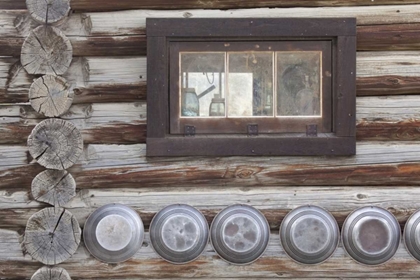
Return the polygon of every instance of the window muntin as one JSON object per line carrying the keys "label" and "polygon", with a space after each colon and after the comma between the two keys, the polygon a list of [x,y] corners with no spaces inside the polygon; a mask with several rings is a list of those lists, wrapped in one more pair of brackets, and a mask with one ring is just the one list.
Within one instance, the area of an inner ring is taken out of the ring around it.
{"label": "window muntin", "polygon": [[170,49],[171,60],[176,66],[171,69],[170,78],[178,83],[171,83],[170,104],[171,114],[170,133],[183,135],[185,125],[195,126],[197,134],[228,133],[246,133],[248,124],[258,124],[260,133],[304,133],[308,124],[317,124],[319,132],[331,132],[332,125],[331,78],[331,41],[263,41],[261,42],[172,42]]}

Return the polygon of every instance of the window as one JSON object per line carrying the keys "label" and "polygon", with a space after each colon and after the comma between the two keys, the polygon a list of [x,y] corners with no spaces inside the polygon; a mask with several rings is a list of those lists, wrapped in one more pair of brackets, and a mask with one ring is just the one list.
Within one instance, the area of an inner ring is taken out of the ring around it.
{"label": "window", "polygon": [[210,155],[350,155],[355,153],[355,19],[147,19],[148,53],[148,113],[147,156]]}

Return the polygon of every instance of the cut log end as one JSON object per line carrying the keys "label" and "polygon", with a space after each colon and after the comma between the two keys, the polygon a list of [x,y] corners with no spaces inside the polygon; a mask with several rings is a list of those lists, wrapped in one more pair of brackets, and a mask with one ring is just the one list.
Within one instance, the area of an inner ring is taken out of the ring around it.
{"label": "cut log end", "polygon": [[23,249],[27,251],[34,259],[48,265],[56,265],[70,258],[76,251],[80,243],[81,235],[81,229],[75,217],[68,211],[63,208],[54,208],[46,208],[34,214],[28,221],[25,231],[23,243]]}
{"label": "cut log end", "polygon": [[29,99],[32,107],[38,112],[43,114],[48,117],[58,117],[67,112],[71,105],[74,97],[73,91],[70,92],[69,85],[64,78],[50,75],[46,75],[35,80],[32,84],[29,90]]}
{"label": "cut log end", "polygon": [[70,0],[26,0],[26,5],[30,14],[32,18],[39,22],[44,23],[53,23],[57,22],[67,16],[70,10]]}
{"label": "cut log end", "polygon": [[71,174],[64,170],[45,170],[37,175],[32,182],[32,189],[31,187],[32,194],[35,200],[47,203],[57,207],[65,205],[68,202],[75,196],[76,183],[74,179]]}
{"label": "cut log end", "polygon": [[47,119],[37,124],[28,138],[28,146],[31,156],[41,165],[47,168],[52,169],[63,170],[68,168],[75,164],[82,153],[83,149],[83,142],[81,134],[77,128],[70,122],[60,119]]}
{"label": "cut log end", "polygon": [[68,38],[57,28],[50,26],[39,26],[31,32],[22,45],[21,54],[21,62],[26,71],[30,74],[42,74],[61,75],[65,73],[69,67],[72,59],[72,47]]}
{"label": "cut log end", "polygon": [[71,280],[70,276],[66,270],[62,268],[58,267],[43,267],[41,268],[35,272],[31,278],[31,280]]}

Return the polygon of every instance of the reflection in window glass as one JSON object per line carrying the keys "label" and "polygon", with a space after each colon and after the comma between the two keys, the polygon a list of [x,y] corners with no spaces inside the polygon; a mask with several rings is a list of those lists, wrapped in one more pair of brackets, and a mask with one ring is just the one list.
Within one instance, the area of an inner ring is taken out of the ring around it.
{"label": "reflection in window glass", "polygon": [[277,66],[277,116],[321,116],[321,111],[320,101],[321,99],[320,64],[320,52],[306,51],[308,52],[276,52]]}
{"label": "reflection in window glass", "polygon": [[225,94],[224,92],[225,52],[217,52],[213,53],[208,52],[204,53],[180,53],[180,73],[181,95],[181,117],[200,117],[225,116]]}
{"label": "reflection in window glass", "polygon": [[228,53],[228,117],[254,116],[273,116],[273,52],[238,52],[236,53]]}

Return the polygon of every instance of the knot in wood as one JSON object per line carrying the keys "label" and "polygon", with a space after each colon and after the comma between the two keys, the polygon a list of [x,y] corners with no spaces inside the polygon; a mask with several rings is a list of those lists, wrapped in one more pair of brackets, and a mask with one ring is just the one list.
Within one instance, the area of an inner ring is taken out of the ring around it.
{"label": "knot in wood", "polygon": [[21,56],[21,61],[22,65],[29,74],[44,74],[61,75],[65,73],[69,67],[72,59],[72,53],[73,53],[71,44],[68,38],[57,28],[50,26],[39,26],[31,32],[22,45]]}
{"label": "knot in wood", "polygon": [[46,208],[34,214],[28,221],[25,231],[23,243],[23,248],[36,260],[49,265],[56,265],[70,258],[76,251],[80,243],[81,235],[81,230],[77,221],[71,213],[63,208]]}
{"label": "knot in wood", "polygon": [[57,22],[67,16],[70,10],[70,0],[26,0],[26,5],[30,14],[32,18],[39,22],[44,23],[53,23]]}
{"label": "knot in wood", "polygon": [[48,117],[57,117],[63,114],[68,111],[72,104],[74,95],[65,79],[61,77],[50,75],[45,75],[35,80],[32,84],[29,90],[29,100],[33,108],[39,113],[41,113]]}
{"label": "knot in wood", "polygon": [[76,195],[76,183],[74,179],[70,173],[64,170],[45,170],[37,175],[33,180],[31,190],[33,196],[35,200],[47,203],[57,207],[65,205],[68,202]]}
{"label": "knot in wood", "polygon": [[248,167],[238,167],[235,173],[236,177],[238,177],[242,179],[247,179],[251,178],[254,174],[258,173],[261,170],[257,169]]}
{"label": "knot in wood", "polygon": [[66,270],[62,268],[58,267],[43,267],[41,268],[35,272],[31,278],[31,280],[71,280],[70,276]]}
{"label": "knot in wood", "polygon": [[28,139],[28,146],[31,156],[41,165],[47,168],[52,169],[63,170],[68,168],[75,164],[82,153],[83,149],[83,142],[82,137],[78,129],[70,122],[60,119],[47,119],[36,125]]}

